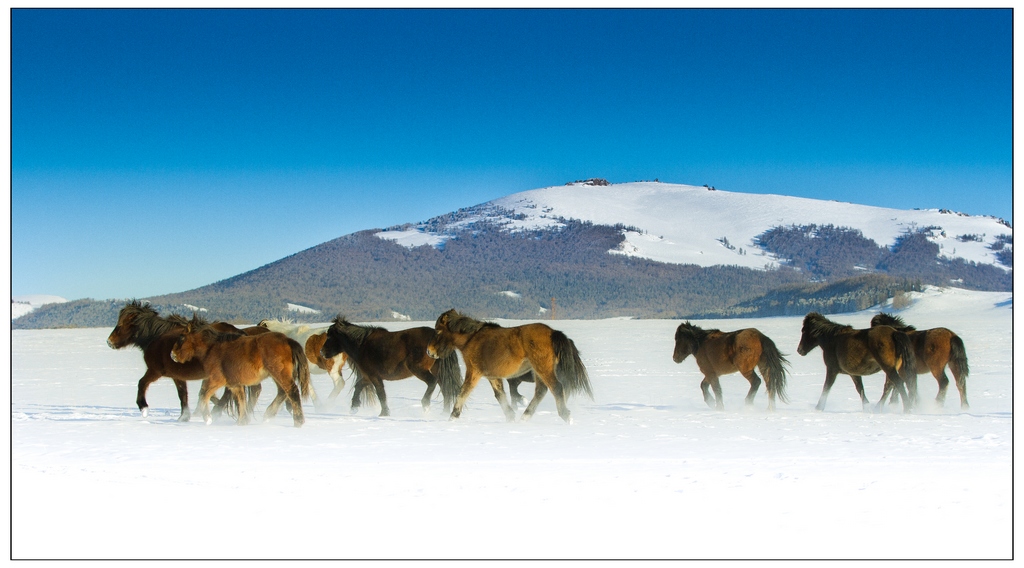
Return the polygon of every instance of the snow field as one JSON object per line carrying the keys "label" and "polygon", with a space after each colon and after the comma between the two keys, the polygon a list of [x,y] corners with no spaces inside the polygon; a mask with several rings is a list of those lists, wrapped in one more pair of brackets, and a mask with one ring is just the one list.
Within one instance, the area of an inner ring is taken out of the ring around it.
{"label": "snow field", "polygon": [[[970,363],[969,411],[961,412],[955,387],[950,387],[944,409],[931,406],[936,381],[928,375],[919,376],[922,409],[907,416],[897,407],[883,414],[863,412],[849,377],[839,376],[823,413],[814,410],[825,373],[820,350],[797,356],[801,317],[694,321],[705,328],[756,327],[773,339],[792,364],[787,388],[791,402],[770,415],[763,387],[752,407],[742,405],[748,383],[738,374],[722,378],[726,411],[709,410],[700,396],[700,374],[692,358],[677,365],[671,361],[675,320],[548,321],[574,340],[589,371],[596,399],[570,398],[574,425],[561,422],[549,394],[531,422],[506,423],[486,382],[479,384],[459,421],[448,421],[438,395],[428,415],[419,409],[423,385],[414,378],[386,384],[393,417],[379,419],[374,408],[349,415],[350,385],[327,412],[306,408],[307,424],[296,430],[284,410],[274,421],[239,427],[224,417],[212,424],[176,422],[179,404],[171,381],[163,378],[149,389],[150,417],[143,419],[134,404],[136,384],[144,369],[139,350],[112,351],[104,344],[109,329],[12,331],[12,557],[18,558],[784,558],[1010,558],[1012,554],[1012,294],[928,289],[901,316],[919,328],[947,326],[964,338]],[[877,309],[829,318],[863,328]],[[865,377],[869,399],[878,400],[883,377]],[[330,390],[329,377],[318,374],[312,380],[323,397]],[[399,329],[434,322],[393,322],[379,325]],[[272,398],[269,391],[261,398],[260,413]],[[192,408],[199,384],[190,384]],[[520,391],[529,398],[533,385],[524,384]]]}

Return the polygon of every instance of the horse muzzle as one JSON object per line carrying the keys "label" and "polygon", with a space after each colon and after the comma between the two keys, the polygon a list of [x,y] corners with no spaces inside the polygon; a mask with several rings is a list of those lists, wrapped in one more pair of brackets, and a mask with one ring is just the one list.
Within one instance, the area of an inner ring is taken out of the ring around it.
{"label": "horse muzzle", "polygon": [[428,346],[426,349],[426,355],[432,359],[436,360],[440,358],[438,353],[432,347]]}

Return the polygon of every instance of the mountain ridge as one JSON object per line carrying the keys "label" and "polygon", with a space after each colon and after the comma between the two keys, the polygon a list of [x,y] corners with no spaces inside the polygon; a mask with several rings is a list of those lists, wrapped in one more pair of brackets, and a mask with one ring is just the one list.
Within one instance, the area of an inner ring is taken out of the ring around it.
{"label": "mountain ridge", "polygon": [[[732,193],[707,187],[642,182],[629,184],[577,183],[517,193],[420,222],[356,232],[298,252],[261,267],[197,289],[145,299],[164,311],[206,310],[206,317],[242,322],[274,317],[321,322],[339,312],[363,321],[407,317],[427,321],[452,306],[480,317],[545,318],[556,308],[558,318],[747,316],[772,315],[774,310],[818,309],[828,313],[886,299],[898,291],[918,290],[923,284],[997,290],[1012,288],[1012,228],[1003,220],[938,211],[900,210],[784,196]],[[78,302],[45,307],[12,322],[13,327],[52,327],[60,325],[111,325],[122,302]],[[850,284],[831,288],[820,284],[847,280]]]}

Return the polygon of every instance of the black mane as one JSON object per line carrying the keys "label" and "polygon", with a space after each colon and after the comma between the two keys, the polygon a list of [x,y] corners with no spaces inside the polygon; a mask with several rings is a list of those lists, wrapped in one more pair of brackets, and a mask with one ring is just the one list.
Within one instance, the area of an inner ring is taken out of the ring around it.
{"label": "black mane", "polygon": [[486,327],[492,327],[496,328],[501,326],[495,323],[477,320],[460,313],[453,309],[445,313],[448,317],[447,327],[450,332],[460,334],[473,334]]}
{"label": "black mane", "polygon": [[692,324],[688,320],[678,326],[676,333],[676,340],[685,338],[694,344],[694,350],[699,347],[708,336],[714,333],[720,333],[719,329],[704,329]]}
{"label": "black mane", "polygon": [[118,322],[128,314],[134,314],[130,326],[130,331],[127,342],[144,350],[155,340],[166,333],[178,330],[183,327],[185,323],[179,323],[179,321],[161,317],[148,303],[143,303],[137,300],[132,300],[123,307],[119,314]]}
{"label": "black mane", "polygon": [[334,319],[330,329],[347,337],[360,346],[366,338],[374,331],[383,330],[383,328],[372,326],[368,326],[358,325],[350,322],[344,317],[340,315]]}
{"label": "black mane", "polygon": [[828,337],[848,330],[852,330],[853,326],[840,324],[827,319],[819,313],[815,312],[811,312],[805,316],[803,323],[803,332],[813,338]]}
{"label": "black mane", "polygon": [[911,331],[916,331],[915,327],[907,324],[898,316],[888,314],[883,312],[874,316],[871,321],[871,326],[883,325],[892,327],[900,331],[906,332]]}

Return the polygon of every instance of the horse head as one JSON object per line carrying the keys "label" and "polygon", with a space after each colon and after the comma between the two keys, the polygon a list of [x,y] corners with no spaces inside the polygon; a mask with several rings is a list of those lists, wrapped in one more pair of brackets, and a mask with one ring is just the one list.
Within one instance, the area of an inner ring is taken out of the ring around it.
{"label": "horse head", "polygon": [[451,309],[446,312],[442,314],[438,318],[435,323],[435,330],[439,331],[443,329],[447,330],[450,324],[452,318],[458,315],[455,309]]}
{"label": "horse head", "polygon": [[819,331],[822,324],[829,321],[817,312],[811,312],[806,315],[803,322],[801,338],[797,350],[798,355],[804,356],[818,346],[820,335]]}
{"label": "horse head", "polygon": [[334,319],[332,324],[326,332],[326,337],[319,352],[320,356],[326,359],[331,359],[342,353],[347,353],[357,347],[359,342],[354,339],[351,334],[354,328],[360,328],[343,317],[339,315]]}
{"label": "horse head", "polygon": [[137,300],[131,300],[120,310],[117,322],[107,340],[108,346],[114,349],[120,349],[137,342],[139,338],[139,328],[141,323],[159,320],[159,315],[148,303],[144,303]]}
{"label": "horse head", "polygon": [[435,333],[427,345],[426,350],[427,355],[433,359],[440,359],[446,357],[455,348],[453,335],[445,327],[435,328]]}
{"label": "horse head", "polygon": [[694,331],[700,329],[687,321],[679,325],[675,334],[675,346],[673,354],[673,359],[675,363],[680,363],[696,351],[698,346]]}
{"label": "horse head", "polygon": [[202,358],[208,349],[209,345],[204,334],[209,328],[205,321],[197,315],[193,315],[191,320],[186,321],[180,335],[172,347],[170,354],[172,361],[179,363],[185,363],[197,357]]}

